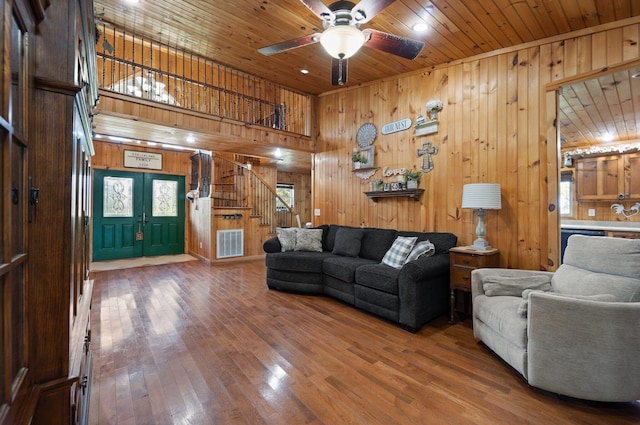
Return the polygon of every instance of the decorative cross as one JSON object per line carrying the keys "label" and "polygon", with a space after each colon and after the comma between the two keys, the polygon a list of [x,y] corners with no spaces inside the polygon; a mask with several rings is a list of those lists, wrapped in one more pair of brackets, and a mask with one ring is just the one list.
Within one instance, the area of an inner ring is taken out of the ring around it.
{"label": "decorative cross", "polygon": [[[438,154],[438,150],[437,146],[432,146],[431,142],[426,142],[422,144],[422,149],[418,149],[416,154],[418,158],[422,156],[421,170],[426,173],[433,169],[433,164],[432,155]],[[426,166],[425,163],[425,158],[426,160]]]}

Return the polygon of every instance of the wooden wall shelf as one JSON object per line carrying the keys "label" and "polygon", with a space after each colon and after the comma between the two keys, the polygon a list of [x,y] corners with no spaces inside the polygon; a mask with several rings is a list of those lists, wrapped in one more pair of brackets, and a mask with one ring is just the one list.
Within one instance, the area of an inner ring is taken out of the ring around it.
{"label": "wooden wall shelf", "polygon": [[400,197],[412,197],[415,201],[419,201],[420,196],[424,193],[424,189],[406,189],[408,190],[384,191],[376,191],[364,192],[367,197],[371,199],[375,202],[377,202],[379,198]]}
{"label": "wooden wall shelf", "polygon": [[369,178],[381,167],[362,167],[360,168],[355,168],[351,171],[360,178],[364,180]]}

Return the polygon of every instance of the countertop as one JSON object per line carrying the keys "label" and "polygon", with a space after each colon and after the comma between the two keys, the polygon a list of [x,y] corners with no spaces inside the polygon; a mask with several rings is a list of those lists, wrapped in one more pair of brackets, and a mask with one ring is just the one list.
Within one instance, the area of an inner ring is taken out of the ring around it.
{"label": "countertop", "polygon": [[618,231],[625,231],[640,232],[640,222],[603,221],[579,220],[561,220],[560,225],[561,229],[574,229],[595,230]]}

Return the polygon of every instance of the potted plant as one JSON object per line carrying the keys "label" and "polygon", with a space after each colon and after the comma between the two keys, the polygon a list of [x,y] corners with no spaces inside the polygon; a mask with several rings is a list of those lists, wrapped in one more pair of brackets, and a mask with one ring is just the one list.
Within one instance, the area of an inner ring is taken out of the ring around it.
{"label": "potted plant", "polygon": [[366,164],[368,161],[365,155],[359,150],[354,150],[352,154],[352,160],[356,169],[361,167],[361,164]]}
{"label": "potted plant", "polygon": [[382,191],[383,189],[383,183],[381,179],[374,179],[372,180],[371,181],[371,191]]}
{"label": "potted plant", "polygon": [[407,189],[415,189],[418,187],[421,177],[422,172],[418,170],[409,170],[405,173],[405,177],[407,182]]}

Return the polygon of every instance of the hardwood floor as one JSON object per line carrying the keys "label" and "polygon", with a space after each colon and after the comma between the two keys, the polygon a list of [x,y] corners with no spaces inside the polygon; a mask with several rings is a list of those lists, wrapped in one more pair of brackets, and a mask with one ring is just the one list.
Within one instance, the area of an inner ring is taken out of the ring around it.
{"label": "hardwood floor", "polygon": [[383,424],[640,424],[640,403],[592,403],[563,397],[533,389],[517,373],[473,338],[470,320],[450,325],[444,316],[425,326],[418,334],[412,334],[382,320],[334,300],[320,296],[306,296],[266,290],[263,259],[212,267],[198,261],[96,273],[92,314],[93,385],[90,410],[91,425],[192,424]]}

